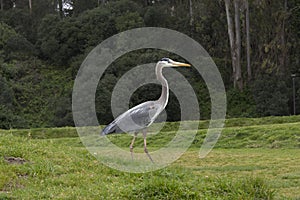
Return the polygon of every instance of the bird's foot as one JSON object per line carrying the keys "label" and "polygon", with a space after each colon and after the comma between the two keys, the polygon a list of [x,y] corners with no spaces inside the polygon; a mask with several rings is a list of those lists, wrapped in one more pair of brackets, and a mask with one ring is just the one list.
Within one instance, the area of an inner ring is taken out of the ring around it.
{"label": "bird's foot", "polygon": [[130,146],[130,150],[132,161],[134,160],[133,155],[133,148],[134,147]]}
{"label": "bird's foot", "polygon": [[147,155],[151,161],[153,164],[154,162],[149,153],[148,152],[147,148],[144,148],[144,151]]}

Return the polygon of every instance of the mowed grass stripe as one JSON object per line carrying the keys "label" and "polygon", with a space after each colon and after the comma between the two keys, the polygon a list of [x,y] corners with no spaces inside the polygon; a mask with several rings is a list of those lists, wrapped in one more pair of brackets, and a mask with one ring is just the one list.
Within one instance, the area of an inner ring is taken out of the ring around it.
{"label": "mowed grass stripe", "polygon": [[[300,115],[293,116],[275,116],[259,118],[236,118],[226,119],[224,127],[228,128],[235,127],[242,128],[240,127],[263,126],[274,126],[282,124],[286,125],[287,124],[291,124],[291,125],[295,124],[300,123]],[[9,133],[14,135],[27,136],[34,138],[44,139],[49,138],[72,137],[78,137],[76,130],[76,128],[72,127],[64,127],[60,128],[42,128],[22,129],[0,130],[0,133]],[[199,124],[198,130],[206,130],[209,125],[210,120],[202,120],[200,121],[193,121],[185,122],[184,130],[190,130],[190,127],[195,127],[195,125]],[[178,129],[179,125],[179,122],[165,122],[161,132],[172,132]],[[157,130],[156,127],[161,127],[161,124],[156,124],[158,125],[153,124],[149,131],[153,130]]]}

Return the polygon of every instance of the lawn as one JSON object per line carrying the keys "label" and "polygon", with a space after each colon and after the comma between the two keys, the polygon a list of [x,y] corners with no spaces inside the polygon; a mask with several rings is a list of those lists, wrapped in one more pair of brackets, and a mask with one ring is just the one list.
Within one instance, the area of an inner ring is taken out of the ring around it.
{"label": "lawn", "polygon": [[[199,159],[199,150],[206,132],[207,121],[201,121],[198,132],[192,145],[177,161],[165,168],[147,173],[128,173],[109,168],[93,157],[82,144],[74,128],[59,128],[20,130],[0,130],[0,199],[300,199],[300,116],[291,117],[276,117],[256,119],[235,119],[227,120],[225,128],[219,141],[211,153],[203,159]],[[160,134],[149,135],[149,152],[154,151],[167,143],[173,137],[178,123],[167,123]],[[132,136],[126,135],[111,135],[110,140],[120,147],[129,151],[128,147]],[[142,138],[137,138],[135,151],[142,152]]]}

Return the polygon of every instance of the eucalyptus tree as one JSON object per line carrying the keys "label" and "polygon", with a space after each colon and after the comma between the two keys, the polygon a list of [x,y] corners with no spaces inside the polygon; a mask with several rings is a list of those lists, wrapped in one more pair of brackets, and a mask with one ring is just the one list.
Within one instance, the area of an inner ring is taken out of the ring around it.
{"label": "eucalyptus tree", "polygon": [[233,1],[234,11],[234,22],[233,22],[231,14],[231,0],[224,0],[225,4],[226,13],[228,28],[228,32],[230,45],[231,53],[231,58],[233,73],[234,87],[239,89],[242,90],[243,88],[243,82],[241,64],[241,42],[240,21],[240,2],[239,0],[235,0]]}

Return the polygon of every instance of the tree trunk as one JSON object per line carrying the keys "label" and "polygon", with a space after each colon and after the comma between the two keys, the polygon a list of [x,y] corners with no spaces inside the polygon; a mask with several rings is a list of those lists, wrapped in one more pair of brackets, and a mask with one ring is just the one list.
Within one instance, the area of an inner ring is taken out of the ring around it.
{"label": "tree trunk", "polygon": [[245,0],[246,17],[245,21],[246,19],[246,48],[247,64],[247,68],[248,80],[249,82],[252,78],[251,60],[250,53],[251,55],[250,36],[250,27],[249,10],[249,5],[248,0]]}
{"label": "tree trunk", "polygon": [[189,0],[189,7],[190,21],[190,26],[192,27],[194,23],[193,7],[193,3],[192,0]]}
{"label": "tree trunk", "polygon": [[0,1],[1,7],[1,11],[5,10],[4,9],[4,7],[3,2],[4,4],[3,0]]}
{"label": "tree trunk", "polygon": [[149,0],[144,0],[145,7],[146,6],[150,5],[149,4]]}
{"label": "tree trunk", "polygon": [[240,4],[239,0],[235,0],[234,2],[235,18],[235,29],[236,41],[235,45],[236,57],[236,61],[235,65],[236,69],[235,79],[237,83],[238,88],[241,90],[243,89],[242,71],[241,68],[241,40],[240,21]]}
{"label": "tree trunk", "polygon": [[59,12],[60,17],[63,17],[63,0],[58,0]]}
{"label": "tree trunk", "polygon": [[28,4],[29,2],[29,10],[31,16],[32,13],[32,0],[29,0]]}
{"label": "tree trunk", "polygon": [[240,5],[239,0],[234,0],[234,14],[235,24],[233,24],[233,21],[230,15],[230,0],[224,0],[225,4],[226,13],[228,28],[228,32],[230,45],[231,53],[233,74],[233,78],[234,88],[237,88],[242,91],[243,87],[242,73],[241,66],[241,42],[240,21]]}
{"label": "tree trunk", "polygon": [[287,49],[286,44],[285,23],[287,11],[287,0],[285,0],[284,3],[284,13],[282,17],[282,23],[280,35],[280,45],[281,53],[279,57],[280,67],[280,72],[283,73],[286,71],[286,67]]}
{"label": "tree trunk", "polygon": [[98,4],[97,4],[99,8],[100,4],[105,4],[106,2],[106,0],[98,0]]}
{"label": "tree trunk", "polygon": [[235,79],[236,69],[235,64],[236,66],[236,56],[234,40],[234,29],[232,19],[230,15],[230,0],[224,0],[225,2],[226,15],[227,19],[228,31],[230,45],[231,55],[232,66],[234,81],[234,87],[236,87],[236,83]]}

